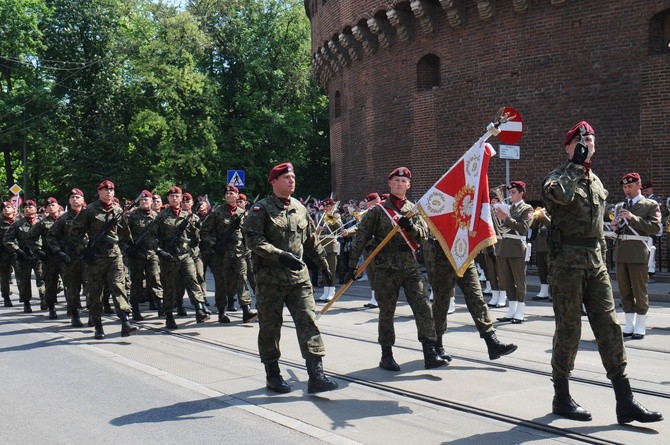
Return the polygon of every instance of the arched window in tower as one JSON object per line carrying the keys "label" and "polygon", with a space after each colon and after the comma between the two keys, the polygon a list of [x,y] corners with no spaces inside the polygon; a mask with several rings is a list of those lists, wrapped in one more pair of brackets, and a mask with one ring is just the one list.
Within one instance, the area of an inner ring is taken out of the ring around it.
{"label": "arched window in tower", "polygon": [[667,9],[655,15],[649,22],[649,54],[670,54],[670,9]]}
{"label": "arched window in tower", "polygon": [[335,92],[334,103],[334,114],[335,118],[337,118],[341,116],[341,95],[339,91],[339,90]]}
{"label": "arched window in tower", "polygon": [[422,57],[417,64],[417,88],[420,90],[429,90],[440,85],[440,61],[439,57],[433,54],[429,54]]}

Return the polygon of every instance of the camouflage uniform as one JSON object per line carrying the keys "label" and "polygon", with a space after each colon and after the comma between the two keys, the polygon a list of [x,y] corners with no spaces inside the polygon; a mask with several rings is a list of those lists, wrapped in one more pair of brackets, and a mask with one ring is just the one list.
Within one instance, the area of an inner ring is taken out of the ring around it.
{"label": "camouflage uniform", "polygon": [[93,248],[94,259],[87,266],[87,277],[89,285],[89,313],[92,319],[99,319],[102,315],[102,307],[105,285],[109,286],[117,314],[130,313],[131,309],[126,298],[126,288],[125,268],[123,263],[122,248],[126,250],[132,243],[132,239],[123,208],[115,203],[107,210],[100,200],[96,200],[78,213],[72,222],[70,233],[71,242],[76,243],[80,246],[80,250],[96,240],[105,224],[113,219],[118,220]]}
{"label": "camouflage uniform", "polygon": [[437,240],[431,237],[423,246],[423,253],[429,280],[434,292],[433,312],[437,337],[438,339],[447,331],[447,312],[450,298],[454,295],[455,286],[457,283],[464,295],[466,304],[481,338],[490,332],[496,332],[489,316],[488,308],[483,298],[477,270],[473,261],[469,264],[462,277],[458,277],[454,269]]}
{"label": "camouflage uniform", "polygon": [[266,364],[276,362],[281,356],[279,345],[281,331],[283,306],[287,305],[295,324],[302,356],[306,359],[324,356],[325,350],[321,335],[315,321],[315,307],[308,269],[304,265],[300,270],[292,271],[279,260],[281,253],[289,252],[299,259],[303,259],[303,253],[307,254],[323,269],[328,269],[324,250],[317,242],[315,227],[305,208],[298,200],[291,198],[290,203],[285,206],[277,196],[273,195],[254,204],[244,222],[243,229],[247,244],[252,253],[257,289],[257,303],[259,326],[258,344],[261,361]]}
{"label": "camouflage uniform", "polygon": [[[32,298],[32,292],[31,273],[34,271],[40,299],[44,301],[44,294],[45,290],[42,278],[43,274],[41,261],[33,256],[24,256],[18,255],[16,263],[16,276],[20,302],[29,303]],[[27,235],[30,228],[37,222],[36,218],[31,225],[23,216],[15,221],[7,230],[3,238],[3,244],[9,253],[15,253],[20,249],[25,253],[28,249],[26,242]]]}
{"label": "camouflage uniform", "polygon": [[[130,300],[131,306],[139,305],[144,300],[145,294],[148,291],[151,298],[163,299],[163,290],[160,277],[160,268],[159,261],[154,248],[148,243],[149,233],[144,234],[149,226],[157,217],[157,213],[150,209],[148,213],[139,207],[129,214],[128,219],[128,225],[136,244],[134,245],[133,252],[128,259],[128,263],[130,278]],[[143,285],[146,279],[146,291]],[[142,236],[141,240],[138,239]]]}
{"label": "camouflage uniform", "polygon": [[603,233],[603,224],[607,192],[599,179],[591,170],[589,175],[583,166],[568,161],[548,175],[543,184],[542,197],[552,218],[549,240],[549,282],[553,299],[556,327],[553,340],[552,363],[552,373],[554,380],[567,380],[573,368],[581,335],[581,303],[585,305],[589,315],[588,319],[595,336],[599,352],[608,377],[612,380],[624,378],[627,364],[621,329],[617,320],[611,285],[605,262],[606,246]]}
{"label": "camouflage uniform", "polygon": [[59,256],[60,252],[64,253],[70,258],[71,262],[67,264],[61,262],[61,275],[62,273],[66,300],[69,309],[81,309],[81,293],[83,282],[83,260],[76,250],[77,246],[69,236],[70,229],[76,215],[70,209],[62,214],[51,227],[47,235],[46,239],[49,246],[54,255]]}
{"label": "camouflage uniform", "polygon": [[52,216],[46,216],[31,227],[26,236],[26,242],[31,251],[38,257],[42,264],[42,278],[44,282],[45,290],[44,292],[47,305],[52,312],[56,301],[58,290],[59,277],[61,270],[61,263],[54,252],[49,245],[46,238],[49,231],[56,221]]}
{"label": "camouflage uniform", "polygon": [[[215,280],[215,300],[219,313],[224,313],[228,304],[234,304],[235,295],[238,295],[239,301],[242,306],[251,304],[251,296],[246,286],[247,274],[247,264],[244,257],[245,249],[241,227],[245,218],[245,211],[237,206],[232,213],[224,203],[213,210],[204,221],[202,229],[202,243],[209,250],[213,252],[210,264]],[[233,225],[237,225],[236,229]]]}
{"label": "camouflage uniform", "polygon": [[[10,283],[12,268],[15,268],[15,257],[5,247],[3,243],[0,243],[0,289],[6,307],[11,305],[10,292]],[[0,240],[2,239],[14,220],[9,220],[3,217],[0,220]]]}
{"label": "camouflage uniform", "polygon": [[[379,304],[378,341],[382,347],[389,347],[395,344],[395,333],[393,321],[400,288],[403,288],[408,302],[414,314],[418,332],[418,340],[423,342],[436,340],[435,327],[431,306],[429,301],[427,284],[420,270],[420,266],[409,246],[398,232],[377,255],[374,259],[375,284],[376,298]],[[381,204],[374,206],[366,212],[358,226],[356,235],[352,243],[349,267],[355,269],[359,258],[367,245],[373,237],[378,240],[383,240],[395,225],[380,206],[382,205],[403,215],[413,208],[413,203],[406,201],[402,209],[398,209],[388,199]],[[411,218],[413,229],[408,233],[418,244],[422,243],[427,239],[428,229],[420,218],[416,215]]]}
{"label": "camouflage uniform", "polygon": [[[194,220],[197,216],[180,209],[177,216],[169,206],[158,214],[156,223],[151,226],[146,245],[157,252],[164,251],[173,256],[172,260],[160,258],[161,281],[163,286],[164,306],[166,312],[172,312],[175,306],[179,285],[178,281],[182,280],[183,284],[191,299],[199,303],[204,303],[204,296],[198,279],[197,272],[191,251],[191,247],[195,237],[199,236]],[[186,224],[185,228],[181,233],[177,233],[182,225]]]}

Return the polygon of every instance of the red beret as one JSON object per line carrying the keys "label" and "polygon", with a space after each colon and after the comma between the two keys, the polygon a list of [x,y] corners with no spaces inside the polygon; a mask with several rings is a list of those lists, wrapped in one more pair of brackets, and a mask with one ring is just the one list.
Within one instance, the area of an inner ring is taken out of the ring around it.
{"label": "red beret", "polygon": [[642,189],[653,188],[653,184],[649,179],[642,184]]}
{"label": "red beret", "polygon": [[374,192],[365,196],[364,200],[367,202],[369,202],[380,198],[379,194],[375,192]]}
{"label": "red beret", "polygon": [[283,164],[276,165],[269,173],[267,181],[270,182],[275,179],[287,173],[294,172],[294,166],[290,163],[281,163]]}
{"label": "red beret", "polygon": [[325,206],[330,206],[334,205],[335,201],[331,198],[327,198],[322,201],[322,204]]}
{"label": "red beret", "polygon": [[162,201],[162,197],[158,194],[153,194],[152,197],[154,200],[161,199]]}
{"label": "red beret", "polygon": [[525,182],[521,181],[511,181],[509,185],[507,188],[508,190],[514,188],[515,188],[520,191],[525,191],[526,186]]}
{"label": "red beret", "polygon": [[189,201],[193,200],[192,195],[189,193],[187,192],[183,194],[183,199],[187,201]]}
{"label": "red beret", "polygon": [[112,181],[108,180],[104,180],[104,181],[100,183],[97,187],[97,190],[100,190],[104,188],[111,189],[115,189],[114,183]]}
{"label": "red beret", "polygon": [[585,129],[585,135],[595,135],[595,132],[592,126],[588,122],[584,121],[580,121],[571,128],[567,133],[563,141],[563,145],[569,145],[575,136],[579,134],[579,130],[582,125]]}
{"label": "red beret", "polygon": [[247,199],[246,195],[242,193],[239,193],[239,197],[238,199],[246,201]]}
{"label": "red beret", "polygon": [[239,193],[239,189],[236,186],[228,184],[226,188],[226,192],[230,192]]}
{"label": "red beret", "polygon": [[641,179],[639,174],[635,172],[630,172],[632,173],[628,173],[623,176],[620,182],[621,185],[626,184],[633,183],[639,181]]}
{"label": "red beret", "polygon": [[182,191],[180,187],[176,186],[172,186],[169,190],[168,188],[167,194],[168,196],[172,194],[182,194]]}
{"label": "red beret", "polygon": [[1,209],[3,209],[7,207],[14,207],[13,203],[9,201],[4,201],[0,206]]}
{"label": "red beret", "polygon": [[47,198],[44,205],[47,206],[45,205],[54,204],[52,203],[58,204],[58,203],[57,199],[53,197],[48,197],[50,198]]}
{"label": "red beret", "polygon": [[66,195],[68,199],[72,196],[74,195],[84,197],[84,194],[82,190],[77,188],[72,188]]}
{"label": "red beret", "polygon": [[33,200],[26,200],[24,204],[24,207],[31,206],[37,207],[36,202]]}
{"label": "red beret", "polygon": [[406,177],[410,180],[412,178],[412,174],[410,170],[406,167],[399,167],[395,169],[389,174],[387,179],[390,180],[393,176]]}
{"label": "red beret", "polygon": [[142,190],[140,193],[140,198],[152,198],[153,196],[151,192],[147,190]]}

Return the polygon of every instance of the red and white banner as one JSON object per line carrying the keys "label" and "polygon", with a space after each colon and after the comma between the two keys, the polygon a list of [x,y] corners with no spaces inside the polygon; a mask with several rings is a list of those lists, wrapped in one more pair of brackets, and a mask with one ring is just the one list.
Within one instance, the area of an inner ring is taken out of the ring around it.
{"label": "red and white banner", "polygon": [[426,193],[417,203],[418,211],[423,217],[453,266],[458,276],[462,276],[469,264],[482,249],[495,243],[496,239],[491,214],[487,173],[490,157],[496,154],[492,146],[486,142],[489,132],[468,150]]}

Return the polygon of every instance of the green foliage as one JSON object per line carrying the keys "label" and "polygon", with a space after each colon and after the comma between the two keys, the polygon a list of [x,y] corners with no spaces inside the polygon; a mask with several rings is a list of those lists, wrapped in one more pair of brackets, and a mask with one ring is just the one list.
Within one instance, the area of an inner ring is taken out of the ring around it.
{"label": "green foliage", "polygon": [[[121,195],[130,198],[143,188],[163,192],[175,182],[196,195],[208,193],[215,202],[222,199],[229,169],[245,169],[249,196],[270,191],[264,179],[273,164],[290,160],[297,167],[299,194],[328,195],[329,149],[326,99],[310,77],[309,25],[302,2],[295,0],[191,0],[185,9],[173,6],[174,2],[142,0],[3,0],[0,4],[0,30],[0,86],[0,146],[4,155],[6,184],[15,180],[15,174],[28,173],[33,195],[63,195],[72,186],[82,187],[89,197],[94,195],[95,185],[105,178],[113,179]],[[28,164],[23,164],[21,148],[25,142],[29,149]],[[6,77],[7,65],[11,65],[11,77]]]}

